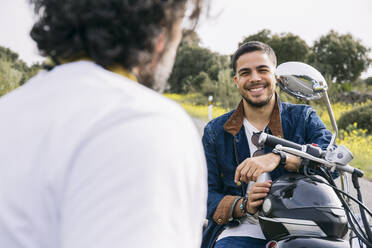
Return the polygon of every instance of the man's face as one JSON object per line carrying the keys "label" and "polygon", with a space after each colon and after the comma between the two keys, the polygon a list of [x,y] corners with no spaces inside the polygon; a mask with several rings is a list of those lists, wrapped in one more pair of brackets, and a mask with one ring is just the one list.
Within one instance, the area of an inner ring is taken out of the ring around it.
{"label": "man's face", "polygon": [[269,58],[267,54],[261,51],[253,51],[255,52],[246,53],[240,56],[237,61],[236,71],[237,71],[234,77],[235,84],[236,84],[243,99],[250,105],[257,108],[264,106],[269,103],[273,96],[275,92],[276,81],[274,73],[275,69],[273,62]]}
{"label": "man's face", "polygon": [[160,52],[155,51],[153,55],[153,59],[148,65],[140,66],[139,77],[140,82],[149,87],[159,92],[163,92],[168,78],[172,70],[176,55],[177,49],[182,37],[181,20],[180,18],[179,22],[174,23],[173,28],[170,34],[165,37],[164,45],[164,49]]}
{"label": "man's face", "polygon": [[161,55],[159,62],[157,63],[153,77],[153,81],[154,83],[152,88],[157,91],[162,93],[164,89],[167,81],[172,71],[172,70],[175,60],[177,49],[182,37],[182,32],[180,27],[176,27],[178,29],[173,31],[175,32],[165,45],[164,51]]}

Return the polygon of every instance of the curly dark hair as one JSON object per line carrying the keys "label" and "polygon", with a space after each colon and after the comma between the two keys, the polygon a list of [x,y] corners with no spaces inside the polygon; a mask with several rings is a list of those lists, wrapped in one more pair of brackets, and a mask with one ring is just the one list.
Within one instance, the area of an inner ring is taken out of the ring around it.
{"label": "curly dark hair", "polygon": [[108,66],[119,64],[129,69],[143,62],[143,58],[153,53],[154,39],[164,28],[169,31],[173,23],[184,14],[188,3],[193,4],[191,13],[189,17],[196,24],[200,14],[203,0],[29,0],[34,6],[35,14],[40,17],[31,30],[31,37],[36,41],[38,48],[42,55],[49,56],[54,59],[71,60],[86,56],[102,66]]}

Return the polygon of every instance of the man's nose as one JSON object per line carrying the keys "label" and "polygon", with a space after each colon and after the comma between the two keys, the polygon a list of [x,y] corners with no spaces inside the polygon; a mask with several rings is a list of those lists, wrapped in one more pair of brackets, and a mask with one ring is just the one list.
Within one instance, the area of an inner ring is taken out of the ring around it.
{"label": "man's nose", "polygon": [[256,71],[252,71],[251,74],[250,81],[253,82],[261,81],[261,75]]}

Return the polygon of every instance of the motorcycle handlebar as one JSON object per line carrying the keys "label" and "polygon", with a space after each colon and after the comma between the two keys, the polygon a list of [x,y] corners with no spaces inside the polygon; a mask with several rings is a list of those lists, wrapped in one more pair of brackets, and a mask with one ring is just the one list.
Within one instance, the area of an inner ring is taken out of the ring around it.
{"label": "motorcycle handlebar", "polygon": [[275,145],[280,145],[298,150],[304,152],[305,152],[315,157],[320,158],[324,158],[325,154],[325,151],[324,151],[319,147],[314,144],[302,145],[283,139],[266,133],[261,133],[260,137],[259,138],[259,144],[262,145],[267,145],[273,147],[277,146]]}
{"label": "motorcycle handlebar", "polygon": [[304,145],[300,145],[296,143],[265,133],[261,133],[259,140],[259,145],[267,145],[273,147],[280,145],[282,150],[290,150],[292,154],[300,156],[304,156],[304,157],[323,164],[327,166],[327,167],[331,167],[336,166],[336,168],[349,173],[354,174],[358,177],[362,177],[364,172],[348,165],[340,165],[329,162],[324,159],[326,155],[326,151],[324,151],[319,147],[313,144]]}

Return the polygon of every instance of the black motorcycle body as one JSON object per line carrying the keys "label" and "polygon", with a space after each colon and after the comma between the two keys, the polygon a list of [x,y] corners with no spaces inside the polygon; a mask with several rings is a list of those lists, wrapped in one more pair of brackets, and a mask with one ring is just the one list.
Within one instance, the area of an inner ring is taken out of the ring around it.
{"label": "black motorcycle body", "polygon": [[315,238],[309,237],[302,237],[297,238],[289,238],[281,240],[277,243],[277,247],[280,248],[305,248],[309,247],[316,248],[349,248],[350,246],[348,242],[344,240],[340,239]]}
{"label": "black motorcycle body", "polygon": [[[269,195],[265,199],[259,214],[259,221],[264,234],[267,240],[273,240],[278,241],[278,247],[290,247],[292,248],[299,247],[303,248],[308,247],[349,247],[347,242],[343,240],[348,231],[348,224],[345,212],[339,199],[332,188],[322,183],[314,181],[310,178],[296,173],[290,173],[279,178],[273,182]],[[320,176],[318,180],[322,180]]]}

